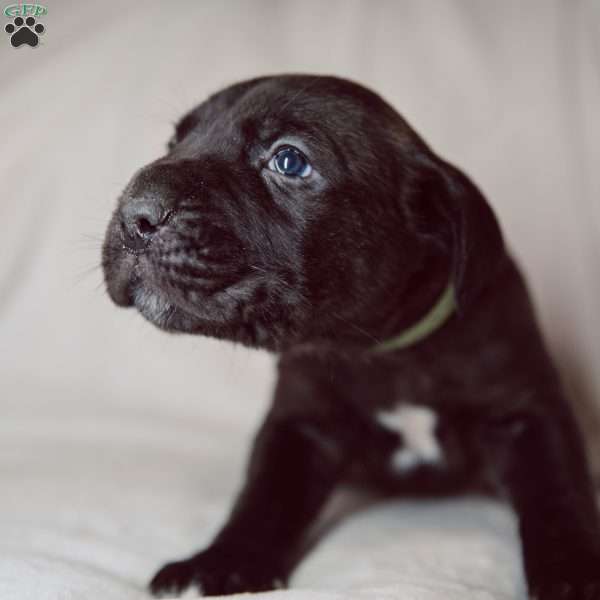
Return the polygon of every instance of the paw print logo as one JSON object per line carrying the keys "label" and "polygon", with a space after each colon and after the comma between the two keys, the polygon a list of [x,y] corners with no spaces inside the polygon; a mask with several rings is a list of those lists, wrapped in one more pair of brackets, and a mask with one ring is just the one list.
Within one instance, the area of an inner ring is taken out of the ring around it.
{"label": "paw print logo", "polygon": [[23,17],[17,16],[13,21],[5,26],[5,30],[7,34],[11,35],[10,40],[11,45],[16,48],[25,44],[35,48],[39,42],[39,35],[45,31],[44,25],[36,22],[35,18],[31,16],[27,17],[24,21]]}

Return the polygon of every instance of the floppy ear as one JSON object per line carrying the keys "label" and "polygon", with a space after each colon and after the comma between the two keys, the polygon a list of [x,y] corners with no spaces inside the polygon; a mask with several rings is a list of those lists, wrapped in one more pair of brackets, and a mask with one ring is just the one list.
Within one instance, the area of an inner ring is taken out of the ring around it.
{"label": "floppy ear", "polygon": [[498,222],[491,208],[481,193],[468,177],[456,168],[437,157],[428,157],[424,169],[419,173],[426,178],[417,188],[419,193],[414,207],[420,215],[420,224],[426,226],[426,233],[433,236],[451,255],[452,275],[454,283],[458,312],[463,314],[487,287],[493,283],[506,256],[502,236]]}

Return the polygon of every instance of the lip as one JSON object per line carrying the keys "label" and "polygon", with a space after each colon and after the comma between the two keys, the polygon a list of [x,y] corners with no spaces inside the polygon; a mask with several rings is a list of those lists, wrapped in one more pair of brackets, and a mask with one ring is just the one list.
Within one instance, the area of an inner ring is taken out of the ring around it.
{"label": "lip", "polygon": [[161,329],[173,332],[192,333],[219,326],[235,317],[237,303],[244,300],[250,285],[248,281],[255,273],[245,265],[238,265],[238,269],[222,272],[207,272],[205,276],[198,279],[189,291],[187,283],[176,280],[171,281],[164,268],[169,265],[160,263],[160,257],[149,248],[144,251],[135,251],[120,243],[116,246],[107,243],[104,264],[106,288],[110,297],[118,306],[135,309],[144,318]]}
{"label": "lip", "polygon": [[122,253],[118,260],[105,261],[104,269],[104,273],[106,288],[110,298],[117,305],[123,307],[129,307],[133,305],[133,298],[132,294],[134,285],[134,277],[137,260],[136,256],[126,253]]}
{"label": "lip", "polygon": [[122,286],[122,296],[127,298],[129,303],[121,305],[135,308],[137,312],[148,321],[158,327],[170,331],[188,331],[192,326],[194,320],[193,316],[172,299],[172,295],[155,284],[150,261],[144,260],[143,255],[138,254],[122,260],[128,264],[123,270],[129,270],[127,280]]}
{"label": "lip", "polygon": [[174,298],[173,294],[162,289],[153,282],[152,264],[150,260],[144,258],[145,254],[137,253],[133,258],[128,286],[128,296],[130,300],[129,307],[134,307],[141,316],[154,325],[164,330],[175,332],[190,332],[194,330],[197,319]]}

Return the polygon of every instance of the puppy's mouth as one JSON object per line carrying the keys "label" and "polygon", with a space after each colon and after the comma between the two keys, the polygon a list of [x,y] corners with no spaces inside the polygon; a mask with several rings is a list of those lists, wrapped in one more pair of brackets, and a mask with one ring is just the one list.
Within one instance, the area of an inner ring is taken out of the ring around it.
{"label": "puppy's mouth", "polygon": [[206,328],[207,323],[215,325],[226,322],[233,312],[236,301],[243,298],[239,291],[249,287],[247,280],[250,271],[239,260],[239,253],[235,261],[229,255],[233,250],[206,252],[206,260],[201,260],[197,253],[186,250],[166,239],[150,246],[142,252],[132,251],[119,242],[118,247],[106,245],[104,263],[106,285],[110,297],[119,306],[136,308],[141,315],[151,323],[164,330],[189,333]]}
{"label": "puppy's mouth", "polygon": [[162,329],[173,331],[188,331],[192,325],[193,316],[188,314],[173,301],[166,292],[160,289],[145,272],[148,269],[139,263],[147,260],[142,256],[123,250],[119,258],[113,257],[109,264],[105,264],[105,273],[106,287],[111,300],[121,307],[134,307],[146,319],[153,324]]}

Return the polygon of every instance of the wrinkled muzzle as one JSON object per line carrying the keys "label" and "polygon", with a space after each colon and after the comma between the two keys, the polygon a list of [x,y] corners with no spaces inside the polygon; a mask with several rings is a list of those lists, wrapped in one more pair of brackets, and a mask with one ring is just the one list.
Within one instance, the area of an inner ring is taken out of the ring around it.
{"label": "wrinkled muzzle", "polygon": [[166,326],[177,310],[195,313],[203,300],[234,284],[247,272],[242,243],[234,232],[228,215],[222,210],[225,194],[214,193],[212,198],[207,191],[198,165],[191,161],[163,162],[158,161],[139,171],[122,194],[107,231],[103,251],[103,266],[108,293],[115,303],[122,306],[135,305],[142,314],[158,325]]}

